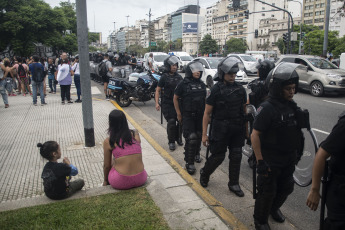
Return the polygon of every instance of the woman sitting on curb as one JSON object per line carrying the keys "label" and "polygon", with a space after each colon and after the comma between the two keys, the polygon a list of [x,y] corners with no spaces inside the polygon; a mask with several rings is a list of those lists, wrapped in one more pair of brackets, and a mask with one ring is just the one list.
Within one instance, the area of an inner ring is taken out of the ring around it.
{"label": "woman sitting on curb", "polygon": [[[121,111],[117,110],[113,110],[109,115],[109,127],[108,132],[109,136],[105,139],[103,144],[104,152],[104,179],[103,186],[110,185],[116,189],[123,190],[141,186],[147,181],[147,175],[143,164],[139,133],[135,130],[130,130],[127,121],[125,114]],[[112,160],[112,155],[114,156],[114,160]]]}

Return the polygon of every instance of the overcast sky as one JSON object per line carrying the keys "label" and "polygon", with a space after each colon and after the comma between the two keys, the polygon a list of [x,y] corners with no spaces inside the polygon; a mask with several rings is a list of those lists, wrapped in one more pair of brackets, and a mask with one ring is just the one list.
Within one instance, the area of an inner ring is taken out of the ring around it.
{"label": "overcast sky", "polygon": [[[152,16],[151,21],[159,17],[175,11],[182,6],[192,4],[197,4],[197,0],[125,0],[87,0],[87,8],[88,24],[90,32],[102,32],[102,42],[106,44],[106,38],[114,28],[114,21],[115,23],[116,30],[123,26],[127,26],[127,17],[129,14],[128,21],[129,25],[135,25],[136,20],[147,19],[150,7]],[[199,4],[203,9],[214,4],[218,0],[199,0]],[[58,6],[61,0],[43,0],[53,7]],[[75,0],[70,0],[70,2],[75,3]]]}

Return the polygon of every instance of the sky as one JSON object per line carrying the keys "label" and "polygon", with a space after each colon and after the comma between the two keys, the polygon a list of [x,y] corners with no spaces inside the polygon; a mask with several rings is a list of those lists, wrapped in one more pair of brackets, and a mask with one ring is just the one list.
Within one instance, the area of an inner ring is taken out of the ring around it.
{"label": "sky", "polygon": [[[197,5],[197,0],[150,0],[146,1],[140,0],[87,0],[87,13],[89,32],[102,32],[102,43],[106,43],[108,35],[114,30],[114,21],[116,31],[121,27],[127,26],[127,15],[128,17],[128,22],[129,26],[134,25],[136,20],[144,19],[149,20],[148,14],[151,7],[151,21],[159,17],[173,12],[185,5]],[[200,7],[205,8],[212,5],[218,1],[216,0],[199,0]],[[43,0],[52,7],[59,6],[60,0]],[[71,3],[75,3],[75,0],[70,0]]]}

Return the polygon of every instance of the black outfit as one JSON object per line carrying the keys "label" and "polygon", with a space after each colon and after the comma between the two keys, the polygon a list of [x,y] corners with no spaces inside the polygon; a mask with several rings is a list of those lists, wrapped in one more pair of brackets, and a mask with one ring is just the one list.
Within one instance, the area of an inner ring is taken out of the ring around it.
{"label": "black outfit", "polygon": [[60,85],[61,95],[62,102],[64,102],[66,97],[67,101],[70,101],[71,100],[70,95],[70,91],[71,85]]}
{"label": "black outfit", "polygon": [[70,177],[71,171],[71,167],[66,164],[62,163],[52,162],[48,162],[45,166],[42,173],[41,178],[43,179],[44,191],[47,197],[51,199],[58,200],[66,198],[70,196],[77,191],[81,189],[84,185],[84,181],[80,179],[70,182],[71,176]]}
{"label": "black outfit", "polygon": [[[244,136],[245,132],[244,121],[244,105],[247,100],[247,95],[243,86],[235,82],[232,84],[221,82],[217,82],[211,89],[211,95],[206,99],[206,104],[213,106],[210,140],[210,149],[211,155],[207,160],[204,167],[201,171],[201,175],[200,182],[202,186],[206,187],[210,176],[223,161],[228,148],[230,152],[229,155],[230,162],[229,163],[229,186],[239,185],[239,177],[242,154],[242,146],[244,146]],[[238,196],[243,196],[243,194]]]}
{"label": "black outfit", "polygon": [[345,112],[343,112],[340,118],[330,134],[326,139],[320,146],[329,153],[331,157],[329,165],[330,171],[330,181],[328,182],[327,191],[326,203],[327,209],[327,217],[325,221],[324,229],[336,230],[340,230],[345,229],[345,170],[344,166],[345,158],[345,144],[344,140],[345,132]]}
{"label": "black outfit", "polygon": [[[55,79],[56,66],[53,64],[48,64],[48,77],[49,85],[51,92],[55,92],[56,94],[56,83],[57,81]],[[52,80],[51,78],[50,80],[49,75],[53,75],[54,77]]]}
{"label": "black outfit", "polygon": [[202,136],[202,125],[203,115],[205,108],[206,90],[206,86],[200,79],[185,77],[182,82],[180,82],[175,90],[175,94],[180,97],[180,107],[182,116],[183,130],[183,135],[186,141],[184,149],[185,149],[185,162],[189,165],[194,165],[195,156],[199,156],[200,160],[200,151]]}
{"label": "black outfit", "polygon": [[163,92],[161,104],[163,114],[168,123],[167,126],[167,132],[169,143],[173,143],[177,140],[178,134],[178,130],[179,124],[176,124],[177,118],[177,116],[173,102],[174,92],[175,89],[179,82],[180,82],[184,79],[178,73],[174,73],[174,75],[170,75],[169,73],[163,73],[158,83],[158,86],[162,88]]}
{"label": "black outfit", "polygon": [[137,62],[136,58],[134,56],[131,60],[131,64],[132,62],[131,67],[132,65],[132,70],[134,70],[136,68]]}
{"label": "black outfit", "polygon": [[[262,174],[258,174],[257,179],[257,184],[258,194],[255,202],[254,217],[256,225],[264,225],[268,224],[269,213],[276,220],[274,214],[281,211],[278,209],[283,205],[289,194],[293,193],[294,185],[293,174],[297,160],[297,152],[301,147],[301,141],[303,134],[298,124],[297,120],[296,111],[299,109],[294,101],[288,101],[281,99],[276,99],[269,97],[258,109],[258,114],[255,118],[253,128],[261,133],[260,137],[261,149],[263,159],[268,165],[271,171],[268,172],[268,176]],[[277,222],[283,222],[285,218],[283,217]]]}

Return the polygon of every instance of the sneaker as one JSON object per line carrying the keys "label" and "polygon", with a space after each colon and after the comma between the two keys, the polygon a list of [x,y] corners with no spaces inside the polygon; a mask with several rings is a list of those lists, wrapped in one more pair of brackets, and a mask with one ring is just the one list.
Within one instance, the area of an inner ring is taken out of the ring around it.
{"label": "sneaker", "polygon": [[31,94],[30,92],[30,96],[33,96],[32,92]]}
{"label": "sneaker", "polygon": [[23,96],[25,97],[26,95],[24,92]]}
{"label": "sneaker", "polygon": [[54,93],[51,91],[49,91],[49,93]]}
{"label": "sneaker", "polygon": [[9,104],[5,104],[5,108],[8,108],[9,106]]}
{"label": "sneaker", "polygon": [[74,101],[76,102],[74,103],[81,103],[83,101],[79,99],[78,99]]}
{"label": "sneaker", "polygon": [[64,105],[65,103],[65,101],[62,101],[61,104]]}
{"label": "sneaker", "polygon": [[42,105],[41,106],[47,105],[47,103],[45,102],[40,104]]}
{"label": "sneaker", "polygon": [[73,101],[69,100],[71,101],[68,101],[69,104],[73,103]]}
{"label": "sneaker", "polygon": [[108,95],[106,95],[106,100],[109,101],[110,99]]}
{"label": "sneaker", "polygon": [[56,94],[56,92],[53,92],[53,94]]}
{"label": "sneaker", "polygon": [[18,96],[16,94],[12,93],[11,96]]}
{"label": "sneaker", "polygon": [[37,106],[37,103],[32,104],[35,106]]}

